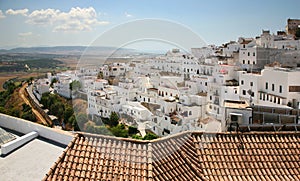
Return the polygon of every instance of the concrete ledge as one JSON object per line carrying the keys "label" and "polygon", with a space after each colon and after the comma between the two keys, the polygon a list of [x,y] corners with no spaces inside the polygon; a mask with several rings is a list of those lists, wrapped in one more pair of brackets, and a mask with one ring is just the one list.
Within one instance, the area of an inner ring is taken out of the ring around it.
{"label": "concrete ledge", "polygon": [[38,133],[34,131],[32,132],[31,132],[27,134],[17,138],[17,139],[14,140],[2,145],[1,148],[1,155],[6,155],[30,141],[37,137],[38,137]]}
{"label": "concrete ledge", "polygon": [[51,128],[32,122],[22,119],[3,114],[0,113],[0,126],[6,128],[16,131],[20,133],[26,134],[33,131],[37,132],[39,136],[53,141],[67,146],[72,139],[74,135],[72,133],[61,130],[56,130],[58,129]]}

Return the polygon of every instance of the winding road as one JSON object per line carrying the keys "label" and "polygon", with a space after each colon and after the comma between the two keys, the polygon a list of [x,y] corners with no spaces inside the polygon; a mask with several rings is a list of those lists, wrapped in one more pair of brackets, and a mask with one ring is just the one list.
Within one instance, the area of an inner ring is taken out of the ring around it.
{"label": "winding road", "polygon": [[30,100],[29,102],[29,98],[25,95],[25,91],[27,90],[25,90],[28,85],[28,83],[24,83],[26,84],[23,84],[19,91],[19,94],[20,96],[26,104],[27,104],[31,107],[33,112],[36,117],[38,122],[48,126],[48,122],[46,120],[39,112],[39,111],[34,108],[34,106],[32,106]]}

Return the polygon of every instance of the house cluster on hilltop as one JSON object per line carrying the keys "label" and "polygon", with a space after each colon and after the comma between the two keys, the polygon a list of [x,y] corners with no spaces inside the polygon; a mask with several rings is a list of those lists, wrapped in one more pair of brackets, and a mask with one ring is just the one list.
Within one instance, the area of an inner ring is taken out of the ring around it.
{"label": "house cluster on hilltop", "polygon": [[[298,78],[300,74],[300,41],[296,37],[294,31],[279,31],[276,35],[264,30],[257,38],[240,38],[236,41],[232,41],[219,47],[211,45],[206,47],[192,49],[190,54],[184,53],[177,49],[170,50],[165,55],[151,56],[135,56],[127,63],[116,62],[92,67],[82,67],[78,70],[71,72],[64,72],[54,76],[48,75],[48,85],[40,80],[36,82],[36,94],[39,98],[41,93],[49,91],[49,83],[53,78],[57,80],[54,84],[54,92],[68,98],[72,96],[70,88],[70,83],[75,80],[79,81],[81,85],[80,93],[86,94],[88,104],[87,113],[93,117],[109,118],[112,112],[118,113],[121,122],[131,126],[136,126],[143,136],[148,130],[158,135],[163,136],[189,130],[225,131],[245,124],[249,130],[252,125],[280,125],[284,124],[295,125],[299,123],[300,82]],[[289,19],[288,29],[293,29]],[[271,115],[277,115],[276,119]],[[272,107],[271,111],[267,107]]]}

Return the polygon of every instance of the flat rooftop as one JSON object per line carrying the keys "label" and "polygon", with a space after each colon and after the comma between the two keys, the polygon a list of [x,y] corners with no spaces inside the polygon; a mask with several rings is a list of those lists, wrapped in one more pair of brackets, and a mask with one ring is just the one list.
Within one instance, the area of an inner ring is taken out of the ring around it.
{"label": "flat rooftop", "polygon": [[49,169],[61,154],[63,153],[64,147],[60,145],[55,144],[46,140],[42,138],[38,138],[31,141],[12,152],[4,157],[0,157],[0,180],[12,181],[16,180],[29,181],[39,181],[45,176]]}

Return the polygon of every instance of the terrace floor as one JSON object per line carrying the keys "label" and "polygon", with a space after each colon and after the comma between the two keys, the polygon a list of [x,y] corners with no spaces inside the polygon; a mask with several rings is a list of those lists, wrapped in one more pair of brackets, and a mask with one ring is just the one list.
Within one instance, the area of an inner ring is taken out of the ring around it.
{"label": "terrace floor", "polygon": [[43,139],[35,139],[30,142],[24,145],[13,152],[9,154],[4,157],[0,157],[0,180],[11,181],[15,180],[30,181],[39,181],[43,179],[43,178],[50,168],[62,153],[64,149],[61,145],[54,144]]}

